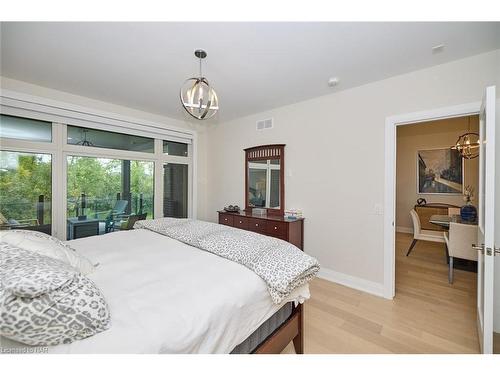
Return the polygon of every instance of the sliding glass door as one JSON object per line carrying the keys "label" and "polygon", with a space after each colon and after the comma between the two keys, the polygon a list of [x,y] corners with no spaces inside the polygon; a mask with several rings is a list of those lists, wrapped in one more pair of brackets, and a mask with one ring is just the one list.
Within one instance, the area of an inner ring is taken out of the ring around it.
{"label": "sliding glass door", "polygon": [[51,222],[52,172],[52,159],[51,154],[8,151],[2,150],[0,154],[0,229],[21,229],[41,231],[48,234],[52,232]]}
{"label": "sliding glass door", "polygon": [[73,239],[128,229],[133,225],[132,221],[153,217],[154,187],[154,162],[82,156],[67,156],[67,239]]}
{"label": "sliding glass door", "polygon": [[163,214],[165,217],[184,218],[188,218],[188,190],[189,192],[188,183],[188,164],[167,163],[163,165],[163,176],[164,180],[163,189]]}

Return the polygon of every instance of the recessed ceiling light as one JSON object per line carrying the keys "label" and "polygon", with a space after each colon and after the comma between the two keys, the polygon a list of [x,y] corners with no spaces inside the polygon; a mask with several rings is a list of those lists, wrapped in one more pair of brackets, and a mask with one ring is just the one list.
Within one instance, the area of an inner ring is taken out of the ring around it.
{"label": "recessed ceiling light", "polygon": [[432,48],[432,53],[435,54],[443,52],[445,46],[444,44],[440,44],[438,45],[437,45],[433,47]]}
{"label": "recessed ceiling light", "polygon": [[337,85],[338,85],[339,81],[340,80],[336,77],[331,77],[328,81],[328,85],[329,87],[333,87]]}

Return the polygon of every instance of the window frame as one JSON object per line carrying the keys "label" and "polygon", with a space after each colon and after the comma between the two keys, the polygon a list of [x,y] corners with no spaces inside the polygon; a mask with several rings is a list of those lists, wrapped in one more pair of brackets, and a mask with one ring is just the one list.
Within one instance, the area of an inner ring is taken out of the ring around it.
{"label": "window frame", "polygon": [[[126,160],[136,160],[154,162],[154,217],[158,218],[163,217],[163,163],[188,164],[188,218],[197,218],[197,199],[196,178],[197,164],[197,132],[125,117],[59,102],[55,107],[53,101],[4,90],[0,97],[0,113],[7,115],[34,119],[52,123],[52,142],[46,142],[18,140],[8,138],[0,138],[0,149],[6,151],[40,153],[50,154],[52,162],[52,235],[62,240],[66,240],[67,222],[67,156],[79,156],[98,157]],[[67,144],[67,129],[68,125],[149,137],[154,139],[154,153],[111,149]],[[163,140],[188,143],[188,156],[174,156],[163,154]],[[93,117],[98,118],[99,122],[88,121]],[[123,127],[119,128],[119,122],[123,123]],[[51,105],[47,105],[47,100]]]}

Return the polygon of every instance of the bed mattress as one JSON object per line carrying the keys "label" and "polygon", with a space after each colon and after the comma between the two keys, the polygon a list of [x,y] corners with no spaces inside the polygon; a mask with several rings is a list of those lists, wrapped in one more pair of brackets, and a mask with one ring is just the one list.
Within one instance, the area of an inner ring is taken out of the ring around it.
{"label": "bed mattress", "polygon": [[[308,285],[297,288],[287,300],[278,305],[273,303],[264,281],[254,273],[241,265],[148,230],[137,229],[69,241],[73,248],[99,265],[94,273],[89,275],[105,295],[111,311],[112,325],[109,330],[88,338],[68,344],[49,347],[48,353],[230,353],[271,317],[289,302],[302,302],[309,297]],[[19,347],[23,345],[1,338],[1,347]],[[242,347],[240,353],[250,349]],[[260,339],[266,333],[261,330]]]}
{"label": "bed mattress", "polygon": [[244,341],[235,347],[231,352],[231,354],[250,354],[262,343],[292,315],[293,311],[293,303],[289,302],[280,308],[280,309],[264,322]]}

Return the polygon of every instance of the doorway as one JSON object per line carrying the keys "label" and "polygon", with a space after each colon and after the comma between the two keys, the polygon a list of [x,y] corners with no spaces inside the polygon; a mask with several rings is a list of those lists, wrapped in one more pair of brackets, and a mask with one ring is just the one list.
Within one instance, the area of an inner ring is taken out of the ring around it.
{"label": "doorway", "polygon": [[395,273],[396,212],[396,131],[398,127],[422,122],[474,115],[478,114],[481,108],[481,102],[476,102],[457,106],[449,107],[426,111],[393,116],[386,118],[385,133],[385,160],[384,219],[384,297],[390,299],[394,298],[396,290]]}
{"label": "doorway", "polygon": [[477,207],[477,195],[479,180],[479,164],[477,139],[471,141],[476,143],[475,157],[468,159],[463,158],[459,151],[451,148],[460,136],[467,133],[477,134],[479,130],[479,115],[470,115],[408,124],[396,127],[396,163],[395,268],[396,300],[412,301],[414,307],[412,312],[415,320],[426,321],[426,327],[417,326],[429,335],[438,332],[443,344],[449,347],[456,345],[455,351],[465,353],[479,351],[479,344],[476,327],[477,307],[477,252],[470,247],[477,239],[477,221],[474,217],[469,221],[462,220],[460,213],[461,207],[465,205],[464,196],[468,195],[468,207]]}
{"label": "doorway", "polygon": [[[446,250],[445,239],[449,239],[450,220],[454,221],[452,232],[459,232],[462,241],[465,234],[476,237],[477,227],[454,225],[457,223],[477,225],[477,193],[479,189],[479,115],[471,115],[409,124],[397,127],[396,132],[396,236],[404,238],[403,234],[410,234],[411,241],[403,255],[410,257],[417,257],[420,248],[428,248],[432,242],[439,244]],[[456,254],[455,267],[462,270],[475,271],[476,263],[458,255],[478,257],[476,253],[471,251],[472,254]],[[468,154],[464,157],[453,146],[463,137],[472,145]],[[440,252],[446,262],[450,260],[445,250]],[[453,272],[450,272],[449,283],[453,282]],[[464,208],[463,219],[460,215],[462,206]]]}
{"label": "doorway", "polygon": [[480,150],[480,170],[479,174],[480,186],[478,193],[479,200],[478,225],[478,243],[472,247],[478,251],[478,271],[477,326],[481,350],[482,353],[493,353],[494,298],[493,289],[495,266],[494,262],[495,244],[495,161],[498,157],[495,147],[495,117],[496,89],[494,85],[485,88],[483,98],[481,102],[434,110],[393,116],[386,118],[385,145],[385,179],[384,252],[384,296],[390,299],[394,298],[396,290],[395,273],[395,255],[396,229],[395,225],[396,211],[396,130],[398,126],[427,121],[479,114],[480,122],[480,136],[478,142]]}

